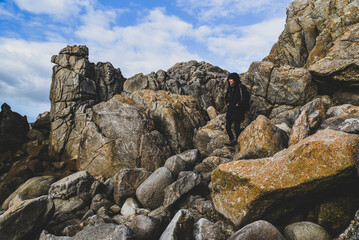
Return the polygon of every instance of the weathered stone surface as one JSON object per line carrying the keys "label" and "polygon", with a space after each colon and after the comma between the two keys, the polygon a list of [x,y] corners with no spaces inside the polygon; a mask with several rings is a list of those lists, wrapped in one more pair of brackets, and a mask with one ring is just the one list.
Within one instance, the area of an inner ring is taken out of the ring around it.
{"label": "weathered stone surface", "polygon": [[136,168],[132,169],[126,168],[128,169],[123,169],[118,172],[113,178],[114,178],[114,200],[117,204],[121,204],[122,200],[127,197],[135,196],[136,192],[136,190],[151,174],[150,172],[145,169],[141,168]]}
{"label": "weathered stone surface", "polygon": [[[212,173],[212,197],[217,210],[232,221],[236,225],[240,225],[265,216],[270,219],[271,217],[267,210],[270,208],[272,213],[277,213],[272,218],[278,218],[281,214],[281,210],[287,211],[286,205],[294,199],[298,201],[309,201],[311,194],[317,192],[328,189],[334,186],[339,179],[344,179],[354,171],[354,165],[357,160],[358,152],[359,136],[326,129],[328,130],[323,130],[280,152],[269,158],[247,161],[242,160],[221,165]],[[291,201],[287,201],[290,197]]]}
{"label": "weathered stone surface", "polygon": [[16,196],[20,196],[26,198],[34,198],[39,197],[43,195],[47,195],[49,189],[52,183],[55,182],[55,178],[51,176],[42,176],[38,177],[35,177],[30,179],[23,184],[4,201],[1,208],[6,210],[9,206],[10,201]]}
{"label": "weathered stone surface", "polygon": [[200,152],[203,157],[209,156],[214,150],[219,148],[223,146],[226,141],[228,141],[228,137],[226,133],[225,126],[225,114],[220,114],[214,119],[209,122],[204,126],[199,129],[195,134],[193,139],[194,145]]}
{"label": "weathered stone surface", "polygon": [[341,127],[340,125],[340,130],[349,133],[353,133],[358,134],[359,132],[359,119],[357,118],[349,118],[351,119],[346,119],[343,123]]}
{"label": "weathered stone surface", "polygon": [[[242,81],[249,87],[251,94],[251,99],[253,102],[248,113],[250,119],[254,119],[259,115],[274,116],[279,106],[283,106],[293,108],[304,104],[314,98],[317,94],[317,86],[312,81],[311,75],[307,69],[303,68],[296,68],[288,65],[280,66],[275,66],[270,62],[262,61],[264,62],[256,62],[252,63],[247,73],[244,74]],[[270,112],[274,111],[273,114]]]}
{"label": "weathered stone surface", "polygon": [[200,157],[201,157],[200,153],[198,149],[190,149],[176,155],[177,156],[183,159],[187,164],[190,168],[196,166],[194,165],[198,164],[201,159]]}
{"label": "weathered stone surface", "polygon": [[105,207],[106,210],[110,209],[114,204],[114,203],[105,198],[105,196],[101,194],[96,194],[92,199],[90,207],[90,209],[96,212],[102,207]]}
{"label": "weathered stone surface", "polygon": [[258,158],[271,157],[276,153],[287,147],[288,143],[288,137],[286,133],[282,130],[274,126],[269,119],[262,115],[259,115],[257,119],[250,124],[240,135],[238,139],[239,151],[234,158],[235,160],[244,159],[254,159]]}
{"label": "weathered stone surface", "polygon": [[164,195],[163,206],[167,207],[173,204],[174,203],[186,193],[188,192],[201,183],[202,178],[200,174],[193,172],[181,172],[181,173],[177,181],[176,181],[164,189]]}
{"label": "weathered stone surface", "polygon": [[199,104],[197,100],[192,97],[173,94],[163,91],[141,90],[143,91],[137,91],[131,94],[131,98],[135,101],[137,105],[149,110],[153,116],[156,125],[156,129],[165,137],[174,153],[179,153],[185,150],[192,149],[193,147],[193,140],[194,130],[204,125],[209,119],[207,114]]}
{"label": "weathered stone surface", "polygon": [[51,109],[50,113],[51,125],[50,143],[49,152],[52,157],[65,160],[70,159],[76,159],[78,155],[78,147],[80,143],[81,134],[87,122],[91,116],[91,112],[87,109],[99,102],[108,100],[116,94],[122,91],[122,87],[124,79],[119,69],[114,69],[110,63],[99,63],[96,65],[88,61],[88,48],[82,45],[78,46],[73,46],[68,46],[60,51],[59,54],[52,57],[51,61],[56,64],[53,69],[52,82],[50,91]]}
{"label": "weathered stone surface", "polygon": [[350,104],[345,104],[343,105],[331,107],[330,110],[329,108],[326,114],[327,118],[334,117],[341,117],[346,115],[350,115],[359,114],[359,106],[354,106]]}
{"label": "weathered stone surface", "polygon": [[211,106],[207,108],[207,113],[209,117],[211,120],[216,118],[218,116],[218,112],[216,110],[213,106]]}
{"label": "weathered stone surface", "polygon": [[284,234],[287,239],[288,240],[331,240],[332,238],[326,230],[319,225],[311,222],[298,222],[289,225],[285,227]]}
{"label": "weathered stone surface", "polygon": [[265,240],[269,239],[274,240],[285,240],[285,239],[281,233],[270,223],[266,221],[260,220],[258,221],[257,221],[247,225],[239,230],[231,236],[228,240]]}
{"label": "weathered stone surface", "polygon": [[177,177],[178,175],[181,171],[185,171],[188,167],[187,162],[180,157],[176,155],[167,159],[165,163],[164,167],[168,168],[170,170],[174,177]]}
{"label": "weathered stone surface", "polygon": [[297,119],[294,124],[292,133],[289,140],[289,145],[293,145],[312,134],[318,129],[321,123],[325,117],[325,109],[323,104],[320,98],[318,98],[308,103],[301,108],[301,113]]}
{"label": "weathered stone surface", "polygon": [[204,179],[209,182],[210,181],[212,172],[221,164],[227,163],[232,161],[232,159],[219,157],[217,156],[211,156],[206,158],[201,162],[201,163],[195,166],[194,171],[202,174],[203,178]]}
{"label": "weathered stone surface", "polygon": [[180,209],[176,214],[171,221],[159,239],[160,240],[173,240],[177,239],[190,240],[192,237],[192,227],[194,223],[194,217],[192,213],[188,210],[184,209]]}
{"label": "weathered stone surface", "polygon": [[359,118],[359,114],[352,114],[350,115],[346,115],[335,117],[331,117],[326,119],[321,123],[320,128],[320,129],[324,129],[328,128],[333,130],[340,131],[341,128],[346,120],[351,119]]}
{"label": "weathered stone surface", "polygon": [[96,225],[92,226],[90,225],[86,226],[83,230],[79,232],[74,236],[70,239],[77,240],[95,240],[102,239],[123,240],[133,240],[137,239],[135,233],[128,227],[124,225],[118,225],[110,223],[103,223]]}
{"label": "weathered stone surface", "polygon": [[345,230],[342,234],[340,234],[338,239],[341,240],[351,240],[358,239],[359,237],[359,211],[356,211],[354,218],[351,222],[349,226]]}
{"label": "weathered stone surface", "polygon": [[190,61],[188,62],[177,63],[166,72],[162,70],[147,75],[139,74],[127,79],[124,85],[124,91],[128,93],[145,89],[155,90],[153,91],[163,90],[178,94],[191,96],[197,99],[201,106],[205,109],[212,105],[217,111],[221,112],[224,107],[224,98],[222,97],[226,88],[226,79],[228,72],[210,64],[205,62]]}
{"label": "weathered stone surface", "polygon": [[71,238],[72,237],[64,236],[55,236],[49,233],[45,230],[43,232],[42,230],[39,240],[70,240]]}
{"label": "weathered stone surface", "polygon": [[164,197],[164,189],[172,183],[173,181],[172,173],[165,167],[161,167],[154,172],[137,188],[136,193],[137,198],[143,206],[147,208],[154,209],[162,205]]}
{"label": "weathered stone surface", "polygon": [[75,173],[56,182],[52,184],[49,190],[49,195],[51,198],[68,199],[81,193],[86,193],[90,192],[91,187],[94,181],[94,178],[86,171],[81,171]]}
{"label": "weathered stone surface", "polygon": [[51,199],[46,196],[42,196],[37,198],[23,201],[18,204],[14,205],[5,212],[4,214],[0,215],[0,239],[33,239],[33,237],[47,225],[49,220],[52,216],[54,208],[54,205]]}
{"label": "weathered stone surface", "polygon": [[147,240],[158,239],[160,235],[160,227],[159,222],[157,219],[147,216],[143,215],[139,215],[134,217],[132,221],[127,225],[133,230],[139,240],[140,239]]}
{"label": "weathered stone surface", "polygon": [[[146,162],[150,162],[155,159],[160,162],[164,163],[168,156],[169,148],[161,135],[156,131],[153,135],[154,123],[147,115],[144,109],[137,106],[128,96],[116,95],[108,101],[103,103],[98,104],[93,107],[93,122],[89,123],[83,131],[79,148],[79,156],[77,160],[77,168],[80,170],[86,170],[95,175],[101,175],[105,177],[111,177],[118,172],[121,168],[138,167],[142,164],[147,165]],[[150,148],[162,148],[158,151],[143,151]],[[151,168],[154,168],[161,164],[154,164]]]}
{"label": "weathered stone surface", "polygon": [[205,239],[210,240],[225,240],[226,236],[222,228],[224,227],[220,224],[221,222],[214,223],[204,218],[202,218],[196,222],[193,228],[193,239],[196,240],[201,240]]}
{"label": "weathered stone surface", "polygon": [[27,140],[26,135],[29,130],[29,126],[25,115],[24,117],[17,113],[12,111],[10,106],[5,103],[1,105],[0,120],[0,153],[4,153],[9,150],[14,151],[19,147]]}

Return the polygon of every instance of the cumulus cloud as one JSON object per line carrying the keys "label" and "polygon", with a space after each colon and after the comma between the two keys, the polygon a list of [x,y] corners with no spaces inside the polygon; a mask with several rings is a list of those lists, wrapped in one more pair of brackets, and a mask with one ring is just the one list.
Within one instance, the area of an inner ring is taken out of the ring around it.
{"label": "cumulus cloud", "polygon": [[259,61],[264,57],[268,55],[271,48],[278,38],[284,28],[285,20],[284,18],[276,18],[256,24],[232,29],[232,35],[225,35],[213,36],[208,39],[208,49],[216,55],[222,56],[223,64],[229,69],[236,69],[241,72],[246,72],[251,62],[255,61]]}
{"label": "cumulus cloud", "polygon": [[13,0],[21,10],[22,9],[32,13],[39,14],[59,15],[66,16],[71,15],[75,15],[79,13],[83,7],[86,7],[92,4],[94,2],[91,0],[37,0]]}
{"label": "cumulus cloud", "polygon": [[0,38],[0,103],[7,102],[14,110],[26,115],[32,120],[41,112],[50,110],[50,106],[48,98],[51,82],[52,64],[50,61],[51,57],[57,49],[60,49],[65,45],[60,43],[48,43],[31,42],[20,39],[14,39]]}
{"label": "cumulus cloud", "polygon": [[240,15],[251,13],[256,13],[263,12],[272,13],[277,10],[279,5],[284,7],[289,4],[293,0],[258,0],[254,1],[242,0],[204,0],[200,1],[194,0],[177,0],[177,5],[181,7],[191,14],[195,15],[199,20],[204,21],[213,21],[220,18],[235,18]]}
{"label": "cumulus cloud", "polygon": [[[91,12],[84,16],[83,19],[92,18],[92,22],[84,21],[83,25],[75,32],[76,36],[88,43],[91,53],[91,59],[98,61],[109,61],[116,66],[120,67],[124,75],[128,77],[140,72],[147,73],[161,69],[166,69],[180,61],[186,61],[194,59],[200,60],[200,57],[195,54],[190,53],[186,46],[181,41],[181,39],[190,38],[203,38],[204,35],[208,34],[209,30],[204,27],[194,29],[192,25],[182,20],[175,16],[167,16],[163,8],[157,8],[150,11],[138,24],[125,27],[116,26],[112,27],[108,24],[97,24],[97,18],[105,22],[110,22],[115,16],[101,11]],[[107,17],[107,20],[102,19]]]}

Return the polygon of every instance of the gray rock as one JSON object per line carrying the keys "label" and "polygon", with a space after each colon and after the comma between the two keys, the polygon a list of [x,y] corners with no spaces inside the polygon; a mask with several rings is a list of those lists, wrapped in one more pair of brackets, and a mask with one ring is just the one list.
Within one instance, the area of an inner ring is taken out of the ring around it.
{"label": "gray rock", "polygon": [[174,203],[186,193],[188,192],[201,183],[202,179],[201,175],[199,173],[191,172],[181,172],[179,176],[179,179],[170,185],[165,189],[164,190],[164,199],[163,204],[166,208]]}
{"label": "gray rock", "polygon": [[176,155],[177,156],[183,159],[189,166],[193,167],[200,162],[200,151],[197,149],[189,149],[191,150],[187,150],[181,153]]}
{"label": "gray rock", "polygon": [[286,240],[280,232],[270,223],[266,221],[260,220],[259,220],[245,226],[233,234],[228,240],[269,240],[267,239],[276,240]]}
{"label": "gray rock", "polygon": [[212,222],[204,218],[202,218],[196,222],[193,228],[193,239],[196,240],[205,240],[203,239],[210,240],[225,240],[226,236],[223,230],[223,223],[219,222],[215,224]]}
{"label": "gray rock", "polygon": [[71,197],[67,199],[54,198],[53,200],[55,207],[55,215],[58,215],[59,213],[63,214],[64,213],[70,214],[79,210],[80,210],[86,206],[90,205],[91,201],[91,195],[88,193],[81,193],[73,197]]}
{"label": "gray rock", "polygon": [[359,239],[359,211],[356,211],[354,218],[351,222],[349,226],[339,235],[339,240],[352,240]]}
{"label": "gray rock", "polygon": [[[78,169],[88,171],[95,176],[99,175],[110,178],[123,168],[131,168],[140,167],[141,162],[147,162],[146,157],[151,157],[151,159],[158,157],[164,162],[167,156],[163,156],[161,151],[151,152],[155,155],[151,156],[142,153],[140,149],[147,149],[147,143],[152,146],[156,145],[158,140],[164,140],[156,134],[147,134],[154,130],[154,123],[143,108],[136,106],[132,99],[126,96],[120,95],[116,95],[108,101],[103,103],[98,104],[93,107],[93,122],[89,123],[84,127],[79,148],[79,155],[76,163]],[[157,144],[163,146],[163,141]]]}
{"label": "gray rock", "polygon": [[182,159],[182,158],[177,155],[176,155],[167,159],[164,166],[165,167],[169,169],[175,178],[177,177],[180,172],[186,170],[187,166],[187,162]]}
{"label": "gray rock", "polygon": [[121,205],[122,204],[122,200],[127,197],[135,196],[136,192],[136,190],[151,174],[150,172],[143,168],[135,168],[131,169],[129,168],[128,168],[120,170],[113,178],[114,180],[114,200],[117,204]]}
{"label": "gray rock", "polygon": [[159,239],[162,240],[173,240],[177,239],[186,240],[190,240],[192,237],[192,229],[194,222],[194,217],[190,210],[180,209],[176,214],[171,221]]}
{"label": "gray rock", "polygon": [[97,211],[102,207],[106,207],[104,208],[109,209],[114,205],[114,203],[105,198],[105,196],[101,194],[96,194],[92,199],[90,209],[96,212]]}
{"label": "gray rock", "polygon": [[298,222],[289,225],[285,227],[284,232],[285,237],[289,240],[330,240],[332,239],[329,233],[323,228],[319,225],[311,222]]}
{"label": "gray rock", "polygon": [[38,197],[43,195],[47,195],[49,189],[51,184],[55,181],[55,178],[51,176],[41,176],[39,177],[35,177],[30,179],[23,184],[4,201],[2,205],[2,209],[7,209],[10,201],[16,196],[19,196],[27,198],[33,198]]}
{"label": "gray rock", "polygon": [[197,99],[203,108],[207,108],[212,106],[218,111],[222,111],[224,107],[224,101],[223,97],[225,89],[228,72],[210,64],[203,62],[190,61],[188,62],[177,63],[166,72],[162,70],[147,75],[139,74],[127,79],[124,85],[124,91],[130,93],[144,89],[149,89],[157,91],[162,90],[168,91],[176,94],[187,95],[191,96]]}
{"label": "gray rock", "polygon": [[81,171],[75,173],[56,182],[52,184],[49,190],[49,196],[52,198],[64,199],[68,199],[81,193],[89,193],[92,185],[94,181],[94,178],[86,171]]}
{"label": "gray rock", "polygon": [[320,129],[324,129],[328,128],[333,130],[340,131],[341,127],[343,127],[345,121],[349,119],[358,118],[359,118],[359,114],[349,114],[351,115],[336,116],[328,118],[323,121],[320,126]]}
{"label": "gray rock", "polygon": [[169,146],[167,141],[159,131],[155,130],[150,132],[143,135],[141,141],[140,151],[140,155],[141,161],[140,166],[150,171],[154,171],[160,167],[164,165],[166,159],[171,156],[171,150]]}
{"label": "gray rock", "polygon": [[143,206],[147,208],[154,209],[162,205],[164,197],[164,189],[172,183],[173,181],[172,173],[165,167],[161,167],[154,172],[137,188],[136,193],[137,198]]}
{"label": "gray rock", "polygon": [[11,240],[20,239],[31,239],[43,229],[47,225],[50,218],[52,217],[54,209],[54,205],[51,199],[46,196],[42,196],[37,198],[23,201],[13,206],[7,210],[4,214],[0,215],[0,239],[7,239]]}
{"label": "gray rock", "polygon": [[159,222],[157,219],[147,216],[143,215],[139,215],[134,217],[130,223],[128,223],[128,226],[133,230],[136,235],[138,239],[145,240],[147,240],[158,239],[160,235],[160,227]]}
{"label": "gray rock", "polygon": [[136,208],[137,210],[140,206],[138,202],[138,201],[133,198],[128,198],[123,205],[121,209],[121,213],[123,216],[127,216],[136,214]]}
{"label": "gray rock", "polygon": [[161,229],[165,229],[171,220],[173,216],[170,210],[167,208],[163,206],[160,207],[152,211],[147,215],[154,218],[157,220],[158,220],[159,224],[161,227]]}
{"label": "gray rock", "polygon": [[49,233],[45,230],[43,230],[40,235],[39,240],[69,240],[73,238],[66,236],[56,236]]}
{"label": "gray rock", "polygon": [[301,140],[307,137],[315,132],[319,127],[321,123],[325,117],[325,108],[320,97],[308,103],[301,108],[301,113],[295,122],[293,128],[292,133],[289,140],[289,146],[297,143]]}
{"label": "gray rock", "polygon": [[198,129],[198,130],[195,134],[193,139],[194,145],[199,151],[202,157],[207,157],[215,150],[222,147],[227,140],[228,142],[228,136],[225,129],[225,114],[220,114],[214,119],[210,121],[204,126]]}
{"label": "gray rock", "polygon": [[358,134],[359,132],[359,119],[357,118],[352,118],[350,119],[346,119],[343,123],[341,127],[340,125],[340,130],[349,133],[353,133]]}
{"label": "gray rock", "polygon": [[133,240],[137,239],[133,231],[128,227],[124,225],[118,225],[110,223],[101,223],[94,226],[89,225],[75,235],[71,238],[62,237],[58,237],[50,234],[46,234],[46,232],[42,232],[39,240],[64,240],[68,239],[75,240],[96,240],[100,239],[123,240]]}

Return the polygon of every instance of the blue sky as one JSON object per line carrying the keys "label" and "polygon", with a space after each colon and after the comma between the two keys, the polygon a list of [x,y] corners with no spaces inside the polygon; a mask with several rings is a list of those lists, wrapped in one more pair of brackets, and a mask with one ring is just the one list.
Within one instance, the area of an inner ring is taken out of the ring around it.
{"label": "blue sky", "polygon": [[89,58],[91,62],[111,62],[116,68],[120,68],[124,77],[128,78],[140,72],[146,74],[162,69],[165,71],[176,63],[192,60],[205,61],[229,71],[246,72],[251,62],[260,60],[266,56],[284,28],[286,8],[292,0],[258,0],[254,1],[242,0],[144,0],[140,1],[108,0],[0,0],[0,104],[7,103],[17,112],[28,117],[29,122],[33,122],[40,113],[50,110],[49,92],[53,65],[50,61],[52,55],[56,54],[67,45],[88,45],[90,54]]}

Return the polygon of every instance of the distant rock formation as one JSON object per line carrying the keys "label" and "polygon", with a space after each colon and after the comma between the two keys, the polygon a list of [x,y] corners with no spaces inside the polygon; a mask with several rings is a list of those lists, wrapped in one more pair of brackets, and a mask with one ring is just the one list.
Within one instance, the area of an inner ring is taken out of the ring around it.
{"label": "distant rock formation", "polygon": [[29,125],[26,116],[24,117],[17,113],[12,111],[10,106],[5,103],[1,106],[0,119],[0,154],[10,150],[15,150],[24,143],[27,139],[26,135],[29,130]]}

